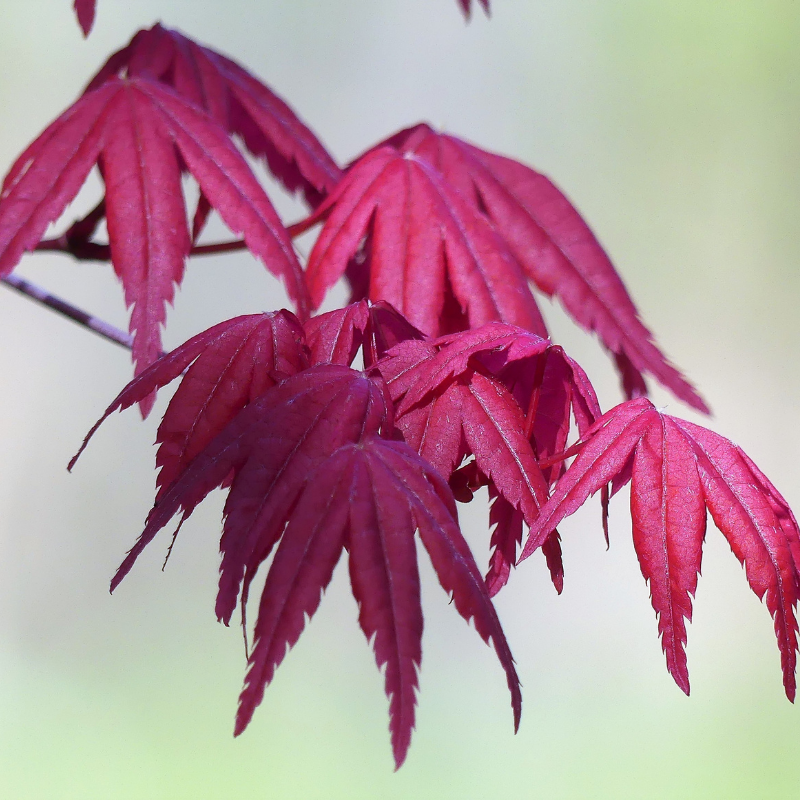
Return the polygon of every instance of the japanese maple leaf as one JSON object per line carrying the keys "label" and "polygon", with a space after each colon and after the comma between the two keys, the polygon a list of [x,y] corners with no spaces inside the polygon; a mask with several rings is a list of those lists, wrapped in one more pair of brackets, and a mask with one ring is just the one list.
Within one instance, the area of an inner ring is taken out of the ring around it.
{"label": "japanese maple leaf", "polygon": [[270,89],[234,61],[193,41],[178,31],[166,28],[157,23],[151,29],[139,30],[127,46],[113,54],[88,85],[87,92],[118,76],[145,77],[163,82],[187,100],[204,109],[229,133],[238,135],[252,154],[265,159],[270,170],[289,191],[301,190],[309,203],[314,207],[340,179],[341,171],[320,141],[287,104]]}
{"label": "japanese maple leaf", "polygon": [[[83,34],[87,38],[94,24],[96,8],[96,0],[74,0],[73,7]],[[469,11],[465,9],[465,14]]]}
{"label": "japanese maple leaf", "polygon": [[156,441],[159,445],[156,462],[159,468],[157,499],[182,473],[193,459],[232,421],[239,411],[281,380],[307,368],[309,363],[303,328],[291,312],[282,310],[277,312],[242,316],[225,321],[197,335],[157,361],[128,384],[109,406],[87,435],[79,451],[69,464],[70,471],[103,420],[116,410],[122,410],[146,398],[181,375],[181,384],[171,399],[158,429]]}
{"label": "japanese maple leaf", "polygon": [[642,398],[621,404],[604,415],[586,433],[580,453],[558,483],[531,529],[520,560],[530,556],[562,519],[575,511],[588,497],[614,480],[630,481],[634,544],[643,574],[649,584],[668,669],[682,690],[688,694],[689,683],[685,652],[686,634],[685,619],[691,619],[691,599],[696,589],[708,511],[744,566],[749,585],[760,599],[764,599],[773,619],[781,656],[784,688],[790,700],[794,700],[798,625],[794,614],[800,590],[800,531],[784,499],[739,447],[721,436],[699,426],[659,412],[647,399]]}
{"label": "japanese maple leaf", "polygon": [[388,441],[372,435],[358,445],[344,445],[310,477],[278,547],[261,600],[250,667],[237,718],[237,734],[247,725],[287,647],[297,640],[308,617],[314,613],[343,547],[347,547],[353,593],[359,605],[361,628],[373,645],[379,667],[385,667],[385,686],[390,699],[390,728],[396,767],[402,766],[413,727],[423,622],[413,533],[417,528],[442,586],[453,598],[461,616],[473,620],[484,641],[492,640],[508,679],[517,725],[521,701],[516,673],[500,625],[471,554],[457,526],[452,497],[439,476],[404,443]]}
{"label": "japanese maple leaf", "polygon": [[165,318],[165,307],[181,280],[190,242],[182,191],[179,158],[196,179],[205,197],[232,230],[243,233],[247,246],[272,273],[283,278],[301,316],[307,315],[308,305],[301,271],[289,239],[266,194],[226,134],[210,117],[160,84],[143,78],[113,79],[84,96],[53,123],[23,153],[6,176],[0,196],[0,276],[10,273],[24,252],[37,246],[48,224],[58,218],[77,193],[94,163],[98,161],[105,184],[105,209],[112,263],[123,284],[127,304],[132,307],[130,327],[134,335],[133,358],[139,373],[161,354],[160,328]]}
{"label": "japanese maple leaf", "polygon": [[[522,521],[532,524],[548,494],[546,478],[536,460],[563,449],[570,427],[570,411],[575,415],[581,434],[601,414],[596,396],[583,370],[558,347],[532,333],[510,325],[491,323],[474,330],[453,334],[428,342],[409,341],[396,346],[377,366],[385,377],[397,409],[397,425],[408,442],[446,477],[450,477],[464,458],[474,454],[476,467],[487,480],[493,501],[490,523],[496,524],[491,543],[494,550],[487,582],[493,594],[506,583],[522,534]],[[545,550],[555,585],[559,591],[563,575],[556,533]]]}
{"label": "japanese maple leaf", "polygon": [[[459,378],[469,381],[476,374],[498,386],[509,414],[522,421],[519,426],[537,458],[547,458],[563,450],[570,428],[570,411],[575,416],[580,434],[585,432],[601,412],[592,386],[584,372],[561,348],[538,336],[515,326],[498,323],[490,323],[473,330],[456,333],[427,342],[408,342],[395,346],[378,366],[387,379],[393,398],[397,404],[398,424],[414,409],[427,409],[425,425],[430,425],[440,414],[430,412],[434,404],[440,402]],[[421,430],[413,424],[408,431],[415,442],[422,436],[440,445],[450,437],[443,433],[434,437],[430,429]],[[451,474],[454,464],[438,464],[445,475]]]}
{"label": "japanese maple leaf", "polygon": [[531,281],[546,295],[557,297],[578,325],[589,331],[595,331],[603,344],[615,357],[628,396],[635,396],[646,390],[640,373],[649,373],[682,400],[701,411],[709,412],[705,402],[675,367],[670,364],[654,343],[652,334],[644,325],[622,281],[604,250],[582,217],[560,190],[545,176],[517,161],[481,149],[452,135],[436,132],[428,124],[419,124],[394,135],[382,144],[392,146],[405,155],[412,154],[434,166],[446,181],[492,222]]}
{"label": "japanese maple leaf", "polygon": [[395,761],[399,768],[405,758],[414,722],[418,670],[421,659],[422,618],[414,534],[417,529],[441,582],[465,620],[473,619],[480,636],[493,644],[509,681],[516,727],[521,707],[519,683],[502,629],[470,552],[458,528],[453,497],[442,478],[405,444],[384,439],[392,430],[392,408],[382,380],[338,365],[318,365],[291,376],[250,403],[201,451],[163,493],[149,514],[144,531],[111,582],[113,591],[155,534],[179,511],[185,520],[204,497],[234,474],[225,508],[217,616],[228,624],[240,593],[244,604],[257,569],[277,546],[261,598],[248,674],[237,714],[235,734],[243,732],[285,652],[300,636],[307,616],[313,615],[343,549],[347,548],[353,593],[360,607],[359,622],[373,647],[379,667],[385,667],[385,683],[390,702],[390,728]]}
{"label": "japanese maple leaf", "polygon": [[325,219],[324,225],[308,259],[306,275],[313,306],[319,307],[328,289],[343,275],[349,263],[358,252],[365,235],[368,249],[370,300],[385,300],[403,314],[410,323],[428,335],[433,336],[499,319],[545,335],[545,327],[520,264],[491,224],[423,158],[385,146],[373,150],[353,164],[335,189],[311,217],[291,230],[296,234]]}

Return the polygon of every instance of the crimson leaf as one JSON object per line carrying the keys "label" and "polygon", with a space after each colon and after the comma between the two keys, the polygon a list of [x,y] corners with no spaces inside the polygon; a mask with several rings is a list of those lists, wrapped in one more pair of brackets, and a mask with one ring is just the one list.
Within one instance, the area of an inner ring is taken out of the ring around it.
{"label": "crimson leaf", "polygon": [[319,306],[329,288],[344,274],[350,260],[357,254],[363,238],[367,236],[369,271],[369,299],[388,301],[414,325],[429,336],[449,332],[445,311],[453,303],[459,308],[454,315],[457,328],[474,327],[493,320],[507,321],[546,336],[545,327],[518,261],[485,217],[470,205],[427,161],[387,146],[372,151],[357,161],[314,215],[292,230],[295,234],[326,218],[308,261],[307,278],[313,304]]}
{"label": "crimson leaf", "polygon": [[197,180],[205,197],[232,230],[243,233],[246,243],[272,273],[283,278],[301,316],[308,308],[302,273],[285,229],[260,185],[223,130],[210,117],[156,82],[139,78],[111,80],[81,98],[39,136],[10,169],[0,195],[0,276],[10,273],[24,252],[37,246],[48,224],[58,218],[77,193],[93,164],[99,160],[106,187],[105,208],[113,267],[122,280],[127,304],[132,306],[133,357],[139,373],[161,354],[160,327],[165,318],[165,308],[182,276],[190,241],[182,192],[178,154]]}
{"label": "crimson leaf", "polygon": [[234,474],[225,508],[218,617],[228,624],[241,589],[243,608],[258,568],[277,545],[261,599],[247,678],[237,714],[236,735],[245,729],[288,645],[293,646],[316,607],[344,546],[348,550],[352,588],[360,608],[359,623],[374,647],[379,668],[385,666],[386,691],[390,699],[390,729],[396,766],[402,765],[410,742],[421,653],[422,622],[414,534],[418,530],[442,586],[453,596],[457,610],[467,620],[473,619],[480,636],[493,643],[507,677],[517,727],[521,708],[519,683],[503,632],[470,552],[458,528],[453,497],[441,477],[405,444],[381,438],[391,431],[392,413],[382,381],[338,365],[317,365],[288,378],[245,407],[185,468],[161,495],[148,517],[145,530],[111,582],[113,591],[152,538],[179,511],[184,520],[210,491]]}
{"label": "crimson leaf", "polygon": [[436,473],[405,445],[371,435],[358,444],[341,446],[308,480],[281,539],[264,587],[255,630],[255,645],[237,719],[236,733],[243,731],[289,645],[293,645],[317,607],[343,547],[347,546],[353,592],[359,604],[361,628],[373,645],[378,665],[385,668],[386,691],[390,698],[390,729],[397,768],[406,756],[413,726],[423,622],[413,533],[417,527],[444,589],[453,595],[457,609],[467,621],[472,617],[482,638],[492,641],[507,675],[517,725],[521,706],[518,681],[503,633],[468,548],[459,531],[447,488]]}
{"label": "crimson leaf", "polygon": [[87,92],[97,88],[107,81],[121,75],[147,77],[165,83],[186,99],[207,111],[228,133],[239,135],[251,153],[265,159],[271,171],[289,191],[302,190],[309,203],[316,206],[341,178],[341,170],[314,134],[282,99],[237,63],[216,52],[193,41],[178,31],[166,28],[157,23],[150,29],[140,30],[126,47],[112,55],[89,84]]}
{"label": "crimson leaf", "polygon": [[79,24],[83,33],[84,37],[88,37],[94,23],[96,10],[96,0],[74,0],[73,6]]}
{"label": "crimson leaf", "polygon": [[86,437],[79,451],[69,464],[71,469],[95,432],[110,414],[139,402],[184,373],[180,386],[170,401],[158,430],[156,441],[160,444],[156,461],[160,469],[157,483],[160,488],[157,498],[176,480],[189,464],[240,411],[279,381],[309,367],[302,326],[290,312],[283,310],[273,313],[250,315],[230,319],[199,334],[157,361],[128,384],[107,409]]}
{"label": "crimson leaf", "polygon": [[[556,345],[520,328],[500,323],[490,323],[474,330],[452,334],[430,342],[409,341],[396,346],[377,366],[385,377],[397,409],[397,426],[415,449],[446,477],[451,477],[463,458],[474,455],[480,482],[487,482],[493,502],[489,521],[496,526],[491,539],[493,551],[487,583],[493,595],[506,583],[522,534],[522,520],[531,525],[547,496],[547,483],[560,473],[550,467],[546,478],[536,460],[563,448],[570,428],[571,409],[582,433],[601,414],[596,397],[585,373]],[[556,532],[545,550],[554,583],[559,591],[564,575]]]}
{"label": "crimson leaf", "polygon": [[548,295],[555,295],[577,323],[587,330],[596,332],[605,347],[613,353],[629,398],[644,391],[641,372],[649,373],[686,403],[708,413],[706,404],[690,384],[666,359],[653,342],[652,334],[642,323],[627,290],[604,250],[580,215],[563,194],[547,177],[516,161],[481,149],[455,136],[436,132],[426,124],[419,124],[396,134],[385,142],[405,154],[412,154],[432,164],[450,185],[454,187],[492,222],[537,288]]}
{"label": "crimson leaf", "polygon": [[752,590],[765,601],[773,619],[781,657],[785,694],[794,700],[797,639],[795,609],[800,591],[800,531],[784,499],[739,447],[721,436],[699,426],[659,412],[647,399],[642,398],[621,404],[604,415],[588,430],[580,453],[559,482],[532,527],[520,559],[530,556],[562,519],[575,511],[588,497],[616,478],[630,479],[634,545],[644,577],[649,583],[668,669],[682,690],[688,694],[689,684],[685,650],[686,636],[685,619],[691,619],[691,598],[696,588],[708,510],[744,568]]}

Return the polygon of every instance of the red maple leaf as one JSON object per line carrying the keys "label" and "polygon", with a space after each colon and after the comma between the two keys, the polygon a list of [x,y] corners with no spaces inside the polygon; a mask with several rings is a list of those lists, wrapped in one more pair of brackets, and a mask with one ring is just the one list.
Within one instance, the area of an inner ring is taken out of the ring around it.
{"label": "red maple leaf", "polygon": [[374,648],[378,667],[385,667],[385,683],[390,702],[390,729],[396,766],[402,765],[411,739],[421,652],[422,621],[414,533],[418,530],[443,588],[452,596],[459,614],[473,622],[483,639],[492,642],[508,678],[516,727],[522,706],[519,683],[502,629],[466,542],[459,532],[453,497],[443,478],[405,444],[384,438],[392,433],[392,408],[383,381],[339,365],[317,365],[291,376],[242,409],[163,491],[149,515],[143,533],[111,582],[114,590],[146,546],[177,512],[185,519],[212,489],[227,482],[232,474],[221,543],[222,558],[217,617],[228,624],[239,596],[244,610],[253,577],[274,548],[278,546],[262,593],[248,673],[237,716],[236,735],[244,730],[283,657],[317,607],[343,549],[347,548],[353,593],[360,607],[360,625]]}
{"label": "red maple leaf", "polygon": [[308,367],[309,363],[302,326],[290,311],[282,310],[277,312],[242,316],[225,321],[197,335],[157,361],[128,384],[109,406],[87,435],[80,449],[69,464],[70,471],[93,435],[109,415],[141,401],[183,374],[180,386],[171,399],[158,430],[156,440],[159,445],[156,462],[160,470],[157,481],[159,498],[165,488],[175,481],[195,457],[232,421],[239,411],[281,380]]}
{"label": "red maple leaf", "polygon": [[405,444],[372,436],[357,444],[342,446],[311,475],[285,530],[266,581],[255,631],[255,644],[237,718],[237,733],[245,728],[285,652],[300,636],[307,616],[312,616],[344,546],[348,550],[352,590],[359,604],[361,628],[373,645],[379,667],[385,667],[385,686],[390,699],[390,728],[396,767],[404,762],[413,726],[423,622],[413,532],[417,528],[443,588],[453,597],[458,611],[466,620],[472,619],[484,641],[492,640],[508,679],[517,726],[521,707],[517,676],[500,625],[471,554],[457,526],[452,497],[439,476]]}
{"label": "red maple leaf", "polygon": [[447,182],[492,222],[532,282],[546,295],[557,297],[574,320],[587,331],[595,331],[603,344],[615,357],[628,397],[645,392],[641,372],[651,374],[683,401],[702,411],[709,411],[702,398],[656,347],[651,333],[642,323],[627,290],[607,255],[586,223],[562,192],[545,176],[515,160],[483,150],[455,136],[436,132],[428,124],[419,124],[394,135],[384,142],[404,154],[413,154],[435,167]]}
{"label": "red maple leaf", "polygon": [[340,179],[342,172],[320,141],[287,104],[270,89],[233,60],[195,42],[178,31],[169,29],[158,23],[150,29],[140,30],[124,48],[112,54],[88,85],[87,91],[92,91],[111,79],[122,76],[150,78],[165,83],[187,100],[204,109],[229,133],[238,135],[252,154],[265,159],[270,170],[289,191],[301,190],[309,203],[314,207]]}
{"label": "red maple leaf", "polygon": [[[496,525],[492,540],[494,550],[487,582],[493,595],[506,583],[521,538],[523,520],[531,526],[548,495],[548,482],[559,474],[550,469],[546,478],[536,460],[562,450],[570,429],[570,411],[574,414],[582,434],[601,413],[593,390],[583,370],[564,353],[563,349],[527,331],[500,323],[491,323],[474,330],[457,333],[427,342],[411,340],[397,345],[376,366],[385,378],[397,410],[396,424],[408,442],[445,477],[451,479],[462,461],[473,456],[476,475],[470,478],[470,490],[487,483],[493,503],[490,521]],[[558,590],[563,576],[556,533],[545,551]]]}
{"label": "red maple leaf", "polygon": [[134,334],[133,355],[138,373],[161,354],[160,325],[164,323],[166,303],[173,298],[174,285],[180,283],[190,242],[180,176],[179,157],[198,182],[204,195],[232,231],[243,233],[248,248],[259,257],[272,273],[283,278],[301,316],[306,316],[308,306],[302,273],[290,241],[266,194],[226,134],[209,116],[158,83],[140,78],[111,80],[81,98],[34,141],[11,168],[0,193],[0,275],[9,274],[25,251],[35,248],[49,223],[57,219],[76,194],[95,162],[99,163],[105,186],[105,206],[112,263],[123,284],[126,301],[132,308],[130,327]]}
{"label": "red maple leaf", "polygon": [[706,525],[706,509],[744,567],[749,584],[759,598],[764,599],[773,618],[781,657],[784,687],[789,700],[794,700],[797,641],[796,603],[800,594],[800,531],[784,499],[739,447],[715,432],[659,412],[647,399],[642,398],[619,405],[600,418],[585,434],[579,454],[558,483],[534,524],[519,560],[532,554],[561,520],[576,510],[589,496],[616,479],[619,485],[630,480],[634,543],[643,575],[649,583],[668,669],[682,690],[688,694],[689,684],[685,650],[686,636],[685,619],[691,619],[691,598],[696,589]]}
{"label": "red maple leaf", "polygon": [[308,260],[306,275],[313,305],[319,307],[328,289],[341,277],[367,236],[369,272],[369,299],[387,301],[424,333],[434,336],[500,319],[546,336],[546,329],[520,264],[490,223],[424,159],[384,146],[368,153],[351,166],[342,180],[312,216],[291,229],[296,234],[326,219]]}
{"label": "red maple leaf", "polygon": [[73,6],[79,24],[83,33],[84,37],[88,37],[95,20],[96,4],[96,0],[74,0]]}

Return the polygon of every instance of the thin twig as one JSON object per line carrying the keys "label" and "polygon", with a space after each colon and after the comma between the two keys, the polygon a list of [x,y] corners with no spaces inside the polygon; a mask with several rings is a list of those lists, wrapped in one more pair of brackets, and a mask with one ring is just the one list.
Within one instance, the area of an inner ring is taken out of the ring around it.
{"label": "thin twig", "polygon": [[2,278],[2,282],[26,296],[65,316],[106,339],[127,349],[131,350],[133,339],[129,334],[51,294],[40,287],[15,275],[10,275]]}
{"label": "thin twig", "polygon": [[[102,199],[99,204],[82,219],[77,221],[69,230],[54,238],[42,240],[34,247],[36,251],[64,253],[79,261],[92,261],[107,262],[111,260],[110,245],[88,241],[105,214],[105,203]],[[133,338],[129,334],[51,294],[42,288],[15,275],[9,275],[0,280],[24,295],[67,317],[103,337],[127,349],[132,349]],[[189,256],[209,255],[246,249],[244,239],[193,246],[189,252]],[[292,236],[299,234],[306,228],[301,222],[287,228]]]}
{"label": "thin twig", "polygon": [[[33,248],[37,251],[64,253],[79,261],[96,261],[107,262],[111,260],[111,254],[109,245],[96,243],[89,241],[70,241],[64,233],[60,236],[52,239],[43,240]],[[218,253],[244,250],[247,246],[243,240],[234,240],[194,246],[189,250],[189,256],[195,256],[210,255]]]}
{"label": "thin twig", "polygon": [[79,261],[92,261],[109,262],[111,257],[109,245],[93,243],[89,241],[71,242],[67,239],[66,233],[53,239],[42,240],[33,250],[39,251],[64,253]]}
{"label": "thin twig", "polygon": [[233,241],[214,243],[203,245],[196,245],[192,247],[189,253],[190,256],[201,255],[208,255],[217,253],[241,250],[246,248],[246,243],[242,240],[237,240]]}

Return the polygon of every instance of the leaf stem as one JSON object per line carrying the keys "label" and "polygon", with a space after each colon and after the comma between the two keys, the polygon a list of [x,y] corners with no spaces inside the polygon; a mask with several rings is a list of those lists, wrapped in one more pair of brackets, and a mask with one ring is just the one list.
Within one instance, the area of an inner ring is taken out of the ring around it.
{"label": "leaf stem", "polygon": [[129,334],[51,294],[42,288],[16,275],[9,275],[1,279],[4,284],[16,290],[27,297],[36,301],[87,328],[102,337],[129,350],[132,348],[132,338]]}

